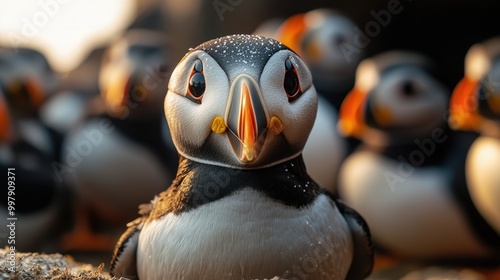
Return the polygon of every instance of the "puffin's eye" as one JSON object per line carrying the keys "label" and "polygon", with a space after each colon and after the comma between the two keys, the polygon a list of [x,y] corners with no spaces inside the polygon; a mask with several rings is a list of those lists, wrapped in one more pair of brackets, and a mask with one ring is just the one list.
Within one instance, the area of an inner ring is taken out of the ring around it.
{"label": "puffin's eye", "polygon": [[205,90],[205,79],[203,74],[199,72],[196,72],[191,76],[189,86],[189,90],[192,95],[196,98],[198,98],[202,96]]}
{"label": "puffin's eye", "polygon": [[335,46],[339,46],[344,43],[348,41],[347,40],[345,36],[341,34],[338,35],[333,38],[333,45]]}
{"label": "puffin's eye", "polygon": [[295,68],[289,58],[288,57],[285,61],[285,74],[283,86],[288,98],[288,102],[292,102],[302,95],[302,92],[300,86],[298,77],[297,72]]}
{"label": "puffin's eye", "polygon": [[205,78],[203,72],[203,65],[200,59],[196,60],[190,75],[188,89],[186,97],[192,101],[196,103],[200,104],[206,87],[205,82]]}
{"label": "puffin's eye", "polygon": [[406,97],[413,97],[417,94],[417,90],[414,84],[410,81],[405,81],[402,86],[401,91],[402,89],[402,94]]}
{"label": "puffin's eye", "polygon": [[299,86],[298,82],[298,78],[295,72],[293,71],[286,71],[285,75],[284,86],[285,90],[289,96],[290,95],[293,96],[298,90]]}

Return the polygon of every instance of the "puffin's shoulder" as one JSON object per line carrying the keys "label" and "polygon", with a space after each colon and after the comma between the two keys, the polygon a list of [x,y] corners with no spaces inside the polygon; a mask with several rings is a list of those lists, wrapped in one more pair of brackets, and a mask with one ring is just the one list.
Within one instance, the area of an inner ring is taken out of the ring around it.
{"label": "puffin's shoulder", "polygon": [[374,251],[373,244],[371,240],[371,234],[368,225],[361,215],[342,201],[331,197],[332,200],[334,200],[336,205],[346,221],[351,231],[353,242],[353,258],[346,279],[365,279],[372,271],[374,263]]}
{"label": "puffin's shoulder", "polygon": [[365,279],[372,271],[374,263],[375,252],[371,238],[371,234],[368,225],[362,216],[355,210],[349,206],[337,196],[325,189],[320,192],[329,198],[333,207],[337,208],[346,222],[350,230],[353,242],[353,258],[346,279],[350,280],[357,279]]}

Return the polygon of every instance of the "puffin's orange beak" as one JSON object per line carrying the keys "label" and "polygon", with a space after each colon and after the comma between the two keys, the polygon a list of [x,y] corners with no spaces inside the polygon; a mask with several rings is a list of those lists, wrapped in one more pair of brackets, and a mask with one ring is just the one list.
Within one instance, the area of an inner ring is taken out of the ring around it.
{"label": "puffin's orange beak", "polygon": [[300,54],[300,44],[302,40],[302,37],[306,29],[305,16],[304,14],[297,14],[288,18],[279,28],[278,33],[277,39],[294,51]]}
{"label": "puffin's orange beak", "polygon": [[7,107],[5,103],[1,98],[0,101],[0,143],[7,141],[10,135],[10,118],[8,112]]}
{"label": "puffin's orange beak", "polygon": [[122,108],[127,105],[127,102],[131,88],[132,78],[130,74],[125,71],[114,71],[108,82],[107,88],[105,90],[104,100],[108,107],[114,112],[118,112]]}
{"label": "puffin's orange beak", "polygon": [[244,147],[244,156],[250,161],[254,159],[254,146],[258,137],[257,132],[257,122],[248,87],[245,83],[242,83],[241,88],[242,95],[240,105],[240,115],[238,127],[238,137],[242,140]]}
{"label": "puffin's orange beak", "polygon": [[231,92],[231,96],[227,118],[227,126],[230,132],[228,135],[230,142],[236,155],[241,162],[252,162],[258,157],[267,131],[267,119],[262,101],[260,99],[259,91],[257,85],[253,79],[246,75],[240,75],[234,82]]}
{"label": "puffin's orange beak", "polygon": [[450,100],[450,111],[449,124],[451,128],[458,130],[473,130],[477,128],[481,125],[483,119],[477,112],[478,102],[476,94],[477,92],[478,82],[473,80],[466,76],[456,86]]}
{"label": "puffin's orange beak", "polygon": [[346,97],[343,102],[340,109],[339,116],[339,121],[338,128],[341,133],[346,136],[355,137],[360,138],[366,127],[363,120],[364,115],[363,108],[367,98],[367,94],[363,92],[357,88],[354,88]]}

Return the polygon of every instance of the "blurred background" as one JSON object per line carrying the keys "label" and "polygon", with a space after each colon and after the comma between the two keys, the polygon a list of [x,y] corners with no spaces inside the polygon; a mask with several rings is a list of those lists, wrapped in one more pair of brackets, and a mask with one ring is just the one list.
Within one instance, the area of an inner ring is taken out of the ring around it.
{"label": "blurred background", "polygon": [[[472,44],[500,35],[499,16],[500,2],[489,0],[338,0],[293,1],[289,0],[111,0],[104,1],[94,0],[81,1],[70,0],[19,0],[0,2],[0,56],[9,52],[25,49],[34,49],[46,57],[49,66],[39,71],[54,72],[56,77],[53,85],[45,80],[49,94],[60,92],[70,92],[89,97],[86,102],[100,95],[101,90],[99,78],[103,65],[109,62],[108,53],[111,44],[121,38],[131,29],[147,29],[165,34],[169,52],[160,73],[171,73],[176,64],[189,49],[213,38],[236,33],[253,33],[264,23],[274,19],[278,24],[293,15],[310,11],[319,8],[330,8],[335,9],[354,21],[363,33],[365,44],[361,49],[364,57],[370,57],[383,52],[398,49],[413,51],[426,55],[437,63],[439,70],[438,76],[450,92],[464,75],[464,58]],[[100,255],[85,255],[80,259],[98,264],[109,260],[111,250],[101,250]],[[56,146],[61,148],[64,135],[78,120],[69,122],[63,131],[50,132],[55,135]],[[51,238],[69,230],[72,224],[59,224],[57,232],[48,233]],[[59,221],[71,221],[72,202],[61,207],[68,210]],[[34,245],[27,250],[60,250],[58,246],[48,247]],[[392,261],[382,259],[377,260],[377,268],[386,268]],[[47,162],[62,161],[61,155],[56,151]],[[396,7],[398,12],[381,19],[380,15]],[[125,230],[125,222],[119,222],[118,234]],[[48,165],[39,170],[48,173],[53,171]],[[86,113],[70,111],[76,115],[83,118]],[[411,262],[405,269],[410,270],[415,267]],[[6,65],[0,59],[0,71]],[[0,232],[2,239],[6,237],[5,232]],[[137,66],[147,69],[144,65]]]}

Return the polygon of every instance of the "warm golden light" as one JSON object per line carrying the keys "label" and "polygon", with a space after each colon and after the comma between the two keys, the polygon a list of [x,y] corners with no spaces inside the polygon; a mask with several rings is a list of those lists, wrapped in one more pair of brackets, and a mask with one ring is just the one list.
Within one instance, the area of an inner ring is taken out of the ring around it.
{"label": "warm golden light", "polygon": [[81,1],[71,0],[41,0],[37,1],[27,0],[18,0],[16,1],[3,1],[0,5],[0,44],[7,47],[28,47],[36,49],[44,53],[55,70],[63,72],[69,71],[79,65],[89,52],[94,48],[105,44],[120,34],[130,23],[135,15],[135,0],[108,0],[104,1],[94,0]]}

